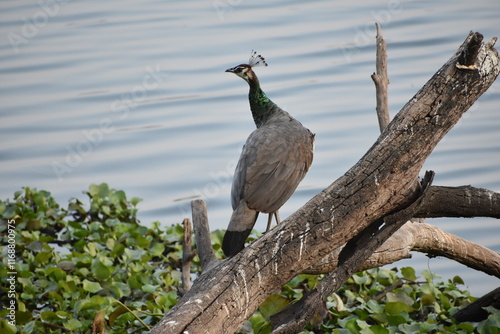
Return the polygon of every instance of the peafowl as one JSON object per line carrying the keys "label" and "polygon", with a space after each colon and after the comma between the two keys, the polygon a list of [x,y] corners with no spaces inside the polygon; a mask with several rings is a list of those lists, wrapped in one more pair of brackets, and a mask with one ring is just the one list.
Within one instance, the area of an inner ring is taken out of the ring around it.
{"label": "peafowl", "polygon": [[252,229],[260,212],[269,214],[266,233],[270,228],[273,216],[279,224],[278,210],[291,196],[311,166],[313,158],[315,135],[298,121],[271,101],[262,90],[258,79],[252,68],[261,65],[267,66],[265,59],[253,51],[248,64],[242,64],[226,70],[244,79],[249,85],[249,99],[250,107],[255,124],[257,128],[251,133],[243,147],[233,178],[231,197],[233,212],[226,232],[224,236],[222,247],[226,256],[233,256],[244,248],[244,244]]}

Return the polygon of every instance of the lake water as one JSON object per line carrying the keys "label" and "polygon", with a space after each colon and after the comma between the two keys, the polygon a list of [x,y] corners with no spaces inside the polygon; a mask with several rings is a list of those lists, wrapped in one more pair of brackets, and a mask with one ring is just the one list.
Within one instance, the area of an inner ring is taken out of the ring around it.
{"label": "lake water", "polygon": [[[129,197],[141,197],[140,218],[145,225],[157,220],[166,225],[180,222],[190,215],[190,200],[197,197],[207,200],[211,229],[226,228],[231,212],[229,196],[232,173],[243,143],[254,128],[247,100],[247,84],[232,74],[224,73],[225,69],[247,61],[252,48],[265,56],[269,66],[255,69],[263,88],[271,99],[316,133],[316,153],[313,166],[297,191],[281,210],[281,218],[287,216],[341,175],[363,155],[378,136],[374,89],[370,75],[374,70],[375,48],[375,21],[380,22],[388,45],[391,115],[395,114],[455,51],[471,30],[482,32],[487,40],[500,34],[500,0],[408,1],[404,0],[368,1],[262,1],[228,0],[187,1],[72,1],[56,0],[26,1],[0,1],[0,183],[0,197],[5,199],[24,186],[49,190],[63,206],[72,197],[85,198],[82,193],[92,183],[107,182],[112,188],[125,190]],[[436,148],[424,168],[436,171],[436,185],[472,185],[500,192],[500,84],[498,80]],[[498,286],[498,280],[446,259],[429,259],[416,253],[413,259],[398,262],[397,266],[413,266],[419,271],[429,268],[447,278],[462,275],[474,295],[481,295]],[[429,219],[443,229],[500,252],[500,225],[496,219]],[[265,229],[265,217],[256,224],[258,229]]]}

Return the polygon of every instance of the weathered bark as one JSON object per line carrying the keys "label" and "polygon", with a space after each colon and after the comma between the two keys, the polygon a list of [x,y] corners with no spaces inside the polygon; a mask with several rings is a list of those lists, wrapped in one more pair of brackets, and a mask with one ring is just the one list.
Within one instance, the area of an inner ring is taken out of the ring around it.
{"label": "weathered bark", "polygon": [[191,286],[191,276],[190,278],[192,260],[196,253],[191,251],[192,247],[192,233],[190,220],[186,217],[183,221],[184,232],[183,239],[183,246],[182,269],[182,294],[183,294],[190,290]]}
{"label": "weathered bark", "polygon": [[376,89],[376,108],[379,126],[382,133],[390,122],[390,117],[388,103],[388,87],[389,81],[387,71],[387,64],[386,43],[382,36],[380,25],[376,23],[377,34],[376,39],[377,48],[376,57],[376,73],[373,73],[371,77],[374,82]]}
{"label": "weathered bark", "polygon": [[486,319],[489,314],[484,308],[490,306],[500,310],[500,288],[497,288],[470,304],[466,307],[460,310],[452,316],[459,322],[469,321],[472,322],[479,322]]}
{"label": "weathered bark", "polygon": [[212,246],[210,238],[210,231],[208,223],[208,217],[206,205],[204,201],[200,200],[193,200],[192,203],[192,214],[195,233],[196,243],[200,259],[202,270],[203,271],[207,270],[209,267],[215,263],[216,259]]}
{"label": "weathered bark", "polygon": [[[433,256],[443,256],[461,263],[467,266],[500,278],[500,255],[484,247],[445,232],[434,226],[415,220],[407,223],[379,248],[363,265],[360,269],[363,270],[382,266],[402,259],[411,257],[410,251],[417,251],[426,253]],[[415,214],[413,218],[468,217],[483,217],[500,218],[500,193],[495,192],[485,189],[468,186],[451,187],[431,186],[419,209]],[[307,269],[302,273],[317,274],[327,274],[336,268],[341,248],[333,251],[312,267]]]}
{"label": "weathered bark", "polygon": [[432,186],[429,195],[415,217],[420,218],[455,217],[485,217],[500,218],[500,194],[487,189],[477,188],[470,186],[451,187],[437,186]]}
{"label": "weathered bark", "polygon": [[422,193],[418,199],[407,208],[378,220],[348,242],[339,255],[338,266],[330,273],[323,278],[317,288],[307,293],[302,299],[295,303],[290,305],[282,311],[271,317],[271,323],[274,329],[272,334],[283,334],[299,332],[320,309],[326,301],[326,298],[339,288],[348,278],[354,274],[376,249],[411,218],[419,208],[429,189],[434,176],[434,172],[427,172],[422,184]]}
{"label": "weathered bark", "polygon": [[[257,308],[267,296],[287,282],[298,273],[308,268],[333,250],[338,248],[374,222],[409,205],[420,193],[415,187],[415,181],[424,162],[440,140],[458,121],[462,115],[495,80],[500,70],[496,49],[481,43],[482,35],[472,32],[458,51],[401,110],[366,154],[349,171],[275,228],[254,242],[234,257],[215,263],[197,279],[191,289],[152,330],[152,334],[181,333],[232,333],[239,329],[243,323]],[[476,69],[461,69],[456,66],[459,59],[472,60]]]}
{"label": "weathered bark", "polygon": [[[365,261],[359,270],[364,270],[378,267],[392,263],[402,259],[411,257],[410,251],[416,251],[425,253],[435,256],[442,256],[461,263],[467,266],[496,277],[500,278],[500,254],[482,246],[445,232],[433,225],[416,221],[408,222],[375,251],[369,259]],[[307,269],[301,273],[314,274],[325,274],[330,272],[336,268],[341,249],[337,249],[310,268]]]}

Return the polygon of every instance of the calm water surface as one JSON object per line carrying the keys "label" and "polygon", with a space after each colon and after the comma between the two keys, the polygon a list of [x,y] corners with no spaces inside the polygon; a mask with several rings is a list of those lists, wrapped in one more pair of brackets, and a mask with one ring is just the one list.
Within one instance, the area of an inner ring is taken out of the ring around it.
{"label": "calm water surface", "polygon": [[[246,83],[223,70],[246,61],[254,48],[266,57],[270,67],[256,69],[264,89],[270,98],[317,134],[316,154],[313,166],[295,194],[280,211],[283,219],[340,176],[362,156],[378,136],[374,91],[370,75],[374,71],[375,37],[374,21],[380,21],[388,45],[391,113],[395,114],[455,51],[471,30],[483,32],[486,39],[500,35],[500,2],[496,0],[464,1],[273,1],[218,0],[196,1],[16,1],[0,1],[0,146],[0,195],[4,200],[25,185],[48,190],[63,204],[71,197],[85,198],[82,192],[92,183],[106,182],[112,187],[144,199],[140,206],[140,219],[146,224],[158,220],[167,225],[179,222],[190,215],[190,199],[201,198],[207,201],[212,229],[225,228],[231,213],[229,196],[231,178],[241,147],[254,126],[249,110]],[[438,146],[423,168],[437,171],[435,185],[472,185],[500,192],[500,85],[498,81],[473,107]],[[447,278],[457,274],[463,276],[473,294],[480,295],[498,286],[498,280],[445,259],[429,259],[416,253],[413,259],[398,262],[397,266],[414,266],[419,271],[429,268]],[[429,219],[443,229],[500,252],[500,225],[494,219]],[[256,225],[261,230],[266,225],[264,219]]]}

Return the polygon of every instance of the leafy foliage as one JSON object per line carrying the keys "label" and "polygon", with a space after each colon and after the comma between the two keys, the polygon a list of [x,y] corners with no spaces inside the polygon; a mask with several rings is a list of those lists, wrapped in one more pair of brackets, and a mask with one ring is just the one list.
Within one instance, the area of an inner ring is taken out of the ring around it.
{"label": "leafy foliage", "polygon": [[[0,231],[6,231],[7,220],[15,220],[15,236],[16,252],[15,271],[17,275],[17,306],[16,321],[22,333],[61,333],[66,329],[74,333],[90,333],[94,319],[102,309],[108,316],[108,333],[136,333],[149,332],[147,327],[157,322],[179,299],[177,289],[180,279],[181,240],[183,231],[179,224],[162,230],[158,222],[153,223],[150,228],[140,225],[136,217],[138,198],[127,199],[124,192],[110,189],[107,184],[90,185],[87,193],[90,203],[89,210],[77,199],[71,200],[67,209],[62,209],[48,192],[27,188],[15,193],[14,201],[5,201],[0,204]],[[1,317],[6,315],[7,292],[3,288],[0,292],[2,306]],[[9,270],[2,259],[0,266],[0,277],[5,278]],[[4,234],[2,243],[8,242]]]}
{"label": "leafy foliage", "polygon": [[[156,221],[148,227],[140,224],[136,216],[139,198],[127,199],[125,192],[112,189],[105,183],[90,186],[86,194],[89,200],[87,205],[76,199],[70,200],[67,209],[61,207],[48,192],[27,188],[14,194],[14,200],[0,201],[0,236],[3,245],[15,240],[15,260],[11,269],[6,246],[2,248],[0,267],[0,333],[147,333],[180,298],[182,245],[183,229],[179,224],[164,228]],[[359,333],[363,334],[412,333],[500,333],[500,311],[489,308],[490,318],[478,324],[455,323],[451,315],[474,299],[468,292],[457,288],[464,283],[458,276],[447,282],[437,282],[437,276],[427,271],[422,273],[423,279],[418,280],[412,268],[376,269],[356,274],[336,293],[329,297],[324,309],[315,318],[303,333]],[[278,292],[269,296],[241,329],[244,333],[266,334],[271,332],[270,318],[319,284],[322,276],[298,275]],[[7,321],[10,285],[7,279],[13,270],[15,274],[16,327],[9,325]],[[221,245],[223,231],[214,231],[211,236],[214,249],[218,256],[222,256]],[[199,261],[195,258],[192,273],[199,273]],[[15,232],[10,231],[9,222],[15,222]],[[258,233],[253,233],[250,239],[258,237]]]}

